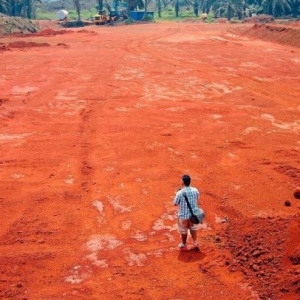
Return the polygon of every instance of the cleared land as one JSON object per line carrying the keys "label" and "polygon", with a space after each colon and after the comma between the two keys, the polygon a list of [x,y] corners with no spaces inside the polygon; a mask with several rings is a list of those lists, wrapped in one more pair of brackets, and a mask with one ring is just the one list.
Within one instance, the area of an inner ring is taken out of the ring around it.
{"label": "cleared land", "polygon": [[[300,180],[300,52],[299,47],[274,43],[256,39],[262,30],[272,31],[263,26],[224,24],[157,23],[130,26],[88,27],[81,29],[57,30],[47,29],[35,35],[1,37],[0,42],[0,114],[1,118],[0,149],[0,219],[0,299],[214,299],[299,299],[300,291],[300,200],[296,198]],[[177,251],[179,240],[176,225],[176,208],[171,204],[183,173],[189,173],[193,179],[193,184],[201,190],[201,203],[208,216],[199,230],[200,253]],[[298,41],[299,26],[286,26],[286,31],[295,30],[292,41]]]}

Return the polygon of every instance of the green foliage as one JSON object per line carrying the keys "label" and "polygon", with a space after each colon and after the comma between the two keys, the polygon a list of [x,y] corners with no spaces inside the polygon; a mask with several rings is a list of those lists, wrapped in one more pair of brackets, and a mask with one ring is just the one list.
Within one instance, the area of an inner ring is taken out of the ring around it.
{"label": "green foliage", "polygon": [[144,16],[143,20],[146,21],[155,21],[155,20],[152,16],[151,14],[146,14],[146,16]]}
{"label": "green foliage", "polygon": [[50,12],[45,10],[41,8],[37,8],[36,11],[36,18],[39,20],[54,20],[58,17],[56,17],[56,13],[54,12]]}
{"label": "green foliage", "polygon": [[[57,19],[56,12],[51,11],[51,12],[48,11],[42,8],[38,8],[36,12],[36,18],[39,20],[55,20]],[[97,14],[97,10],[94,8],[90,10],[82,10],[81,13],[81,18],[86,20],[93,19],[96,14]],[[69,15],[68,16],[69,19],[72,20],[77,20],[78,16],[75,10],[76,9],[72,10],[68,10]]]}
{"label": "green foliage", "polygon": [[[197,15],[201,16],[202,12],[209,13],[206,22],[213,22],[213,16],[218,17],[225,17],[229,20],[235,18],[242,19],[245,11],[258,14],[266,14],[278,17],[293,15],[294,19],[298,17],[300,12],[300,0],[118,0],[120,5],[125,5],[129,4],[132,9],[143,9],[145,2],[156,4],[156,11],[155,16],[160,20],[174,20],[191,18],[192,19],[197,19]],[[28,18],[47,19],[56,19],[56,12],[46,8],[49,1],[43,0],[0,0],[0,12],[12,16],[19,16]],[[62,0],[64,5],[68,11],[70,20],[83,19],[92,19],[97,13],[96,6],[100,3],[112,3],[111,0]],[[213,12],[211,9],[213,6]]]}
{"label": "green foliage", "polygon": [[207,23],[213,23],[215,21],[213,17],[213,14],[211,13],[209,13],[206,20]]}
{"label": "green foliage", "polygon": [[218,17],[225,17],[230,21],[234,16],[238,16],[239,20],[243,17],[243,6],[244,4],[242,0],[219,0],[221,1],[216,1],[213,6],[215,12],[215,16]]}

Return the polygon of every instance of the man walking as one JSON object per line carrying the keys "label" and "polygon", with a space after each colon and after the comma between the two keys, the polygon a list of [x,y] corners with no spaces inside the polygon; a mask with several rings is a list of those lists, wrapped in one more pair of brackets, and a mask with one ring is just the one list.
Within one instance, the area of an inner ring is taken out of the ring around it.
{"label": "man walking", "polygon": [[191,186],[191,177],[188,175],[183,175],[182,182],[183,188],[177,192],[173,202],[175,206],[178,206],[178,230],[181,236],[182,241],[179,245],[179,250],[187,250],[187,243],[188,231],[189,231],[193,240],[195,252],[200,250],[199,245],[197,239],[197,233],[198,225],[194,224],[190,221],[191,213],[184,196],[185,194],[190,204],[193,213],[196,213],[198,209],[198,201],[200,194],[196,188]]}

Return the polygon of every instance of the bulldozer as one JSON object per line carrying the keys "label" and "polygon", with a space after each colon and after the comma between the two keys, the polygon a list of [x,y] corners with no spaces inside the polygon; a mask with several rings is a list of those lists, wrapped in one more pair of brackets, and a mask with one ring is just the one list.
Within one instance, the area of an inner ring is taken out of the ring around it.
{"label": "bulldozer", "polygon": [[103,25],[110,22],[110,17],[107,13],[106,10],[99,10],[97,15],[95,15],[95,21],[94,21],[96,25]]}
{"label": "bulldozer", "polygon": [[97,15],[93,18],[95,18],[95,24],[98,25],[103,25],[108,23],[112,23],[116,21],[119,18],[119,14],[115,12],[117,11],[112,10],[110,5],[106,3],[103,3],[103,8],[104,6],[105,10],[99,10]]}

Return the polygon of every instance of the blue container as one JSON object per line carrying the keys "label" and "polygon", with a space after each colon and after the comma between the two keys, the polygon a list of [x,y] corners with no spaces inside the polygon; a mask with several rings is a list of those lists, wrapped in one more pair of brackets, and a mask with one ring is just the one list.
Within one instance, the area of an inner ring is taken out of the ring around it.
{"label": "blue container", "polygon": [[[131,11],[130,14],[130,18],[133,20],[138,21],[143,19],[145,12],[143,11]],[[153,18],[154,18],[154,12],[151,12],[147,11],[146,14],[149,15]]]}

